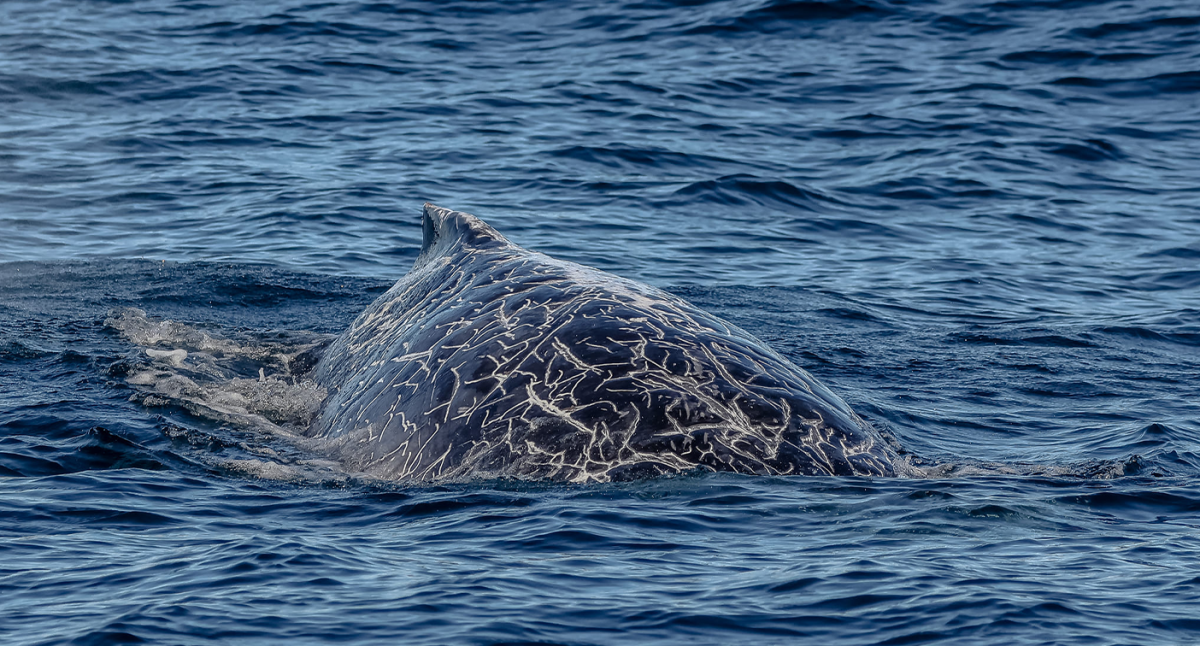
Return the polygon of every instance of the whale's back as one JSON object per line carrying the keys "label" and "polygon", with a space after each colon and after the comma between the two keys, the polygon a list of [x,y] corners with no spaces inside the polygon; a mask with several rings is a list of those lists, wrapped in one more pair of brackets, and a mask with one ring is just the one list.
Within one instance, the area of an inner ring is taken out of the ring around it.
{"label": "whale's back", "polygon": [[895,453],[844,402],[809,375],[747,333],[671,295],[651,287],[514,246],[475,217],[426,206],[426,242],[415,268],[365,311],[329,349],[316,368],[316,379],[331,392],[310,433],[337,443],[344,462],[382,477],[419,480],[479,477],[507,477],[589,481],[678,472],[696,468],[764,474],[895,474]]}

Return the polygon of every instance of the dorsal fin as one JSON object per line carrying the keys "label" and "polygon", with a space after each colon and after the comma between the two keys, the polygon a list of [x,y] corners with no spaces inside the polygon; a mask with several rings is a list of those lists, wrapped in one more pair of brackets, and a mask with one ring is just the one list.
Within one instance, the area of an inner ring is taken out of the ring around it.
{"label": "dorsal fin", "polygon": [[425,202],[422,220],[423,238],[420,256],[423,257],[436,251],[442,251],[457,247],[484,249],[511,244],[498,231],[476,216],[463,212],[443,208]]}

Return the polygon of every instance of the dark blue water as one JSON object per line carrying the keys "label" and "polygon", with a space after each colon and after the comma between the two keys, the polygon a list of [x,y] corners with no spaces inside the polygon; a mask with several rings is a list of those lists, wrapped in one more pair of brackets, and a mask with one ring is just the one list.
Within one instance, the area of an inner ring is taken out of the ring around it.
{"label": "dark blue water", "polygon": [[[1192,1],[903,0],[455,3],[11,2],[0,3],[0,641],[6,644],[460,643],[619,644],[1191,644],[1200,640],[1200,11]],[[132,307],[232,339],[337,332],[409,267],[420,244],[419,209],[423,200],[480,214],[518,244],[667,288],[753,332],[811,372],[914,453],[933,460],[967,459],[1062,467],[1042,474],[913,480],[694,476],[601,486],[495,483],[419,488],[365,480],[263,434],[140,400],[125,380],[142,352],[103,323],[113,308]]]}

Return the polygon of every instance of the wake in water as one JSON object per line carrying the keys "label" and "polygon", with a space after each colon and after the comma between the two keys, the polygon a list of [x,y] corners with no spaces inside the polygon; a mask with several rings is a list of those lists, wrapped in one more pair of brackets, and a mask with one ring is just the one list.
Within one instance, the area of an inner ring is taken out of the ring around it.
{"label": "wake in water", "polygon": [[128,308],[111,312],[104,324],[143,349],[145,362],[133,361],[123,366],[128,383],[143,389],[138,397],[143,405],[152,406],[175,403],[203,417],[271,432],[304,429],[319,411],[327,392],[306,377],[312,366],[313,353],[329,341],[328,337],[308,333],[282,332],[256,339],[250,338],[239,342],[179,322],[151,319],[142,309]]}
{"label": "wake in water", "polygon": [[[263,479],[326,482],[350,477],[368,480],[375,478],[332,460],[345,441],[325,441],[306,437],[307,430],[317,416],[328,393],[312,380],[312,369],[335,336],[299,331],[240,332],[235,341],[227,331],[157,318],[136,307],[112,311],[103,323],[139,349],[109,370],[115,376],[122,376],[137,392],[131,399],[148,407],[177,407],[199,418],[258,434],[259,442],[240,443],[255,459],[209,457],[207,461],[220,468]],[[916,456],[893,444],[905,465],[900,477],[943,479],[979,476],[1031,476],[1078,479],[1109,479],[1138,474],[1145,466],[1137,454],[1123,460],[1094,460],[1060,465],[991,462],[958,457],[938,460]],[[183,435],[199,432],[168,427],[165,432]],[[284,450],[278,445],[280,439],[288,445]],[[891,434],[882,434],[894,444]]]}
{"label": "wake in water", "polygon": [[[123,377],[136,391],[130,399],[148,407],[178,407],[197,417],[254,433],[250,441],[234,441],[236,446],[254,457],[230,457],[213,453],[202,457],[214,467],[263,479],[305,481],[346,480],[336,463],[319,458],[320,450],[301,435],[319,411],[327,392],[308,378],[319,352],[333,337],[309,332],[272,331],[257,335],[246,333],[235,341],[225,333],[149,316],[138,308],[124,308],[110,312],[103,324],[140,348],[138,352],[109,368],[110,375]],[[195,446],[225,446],[231,442],[217,430],[199,440],[194,436],[205,432],[168,425],[163,432],[174,439],[182,439]]]}

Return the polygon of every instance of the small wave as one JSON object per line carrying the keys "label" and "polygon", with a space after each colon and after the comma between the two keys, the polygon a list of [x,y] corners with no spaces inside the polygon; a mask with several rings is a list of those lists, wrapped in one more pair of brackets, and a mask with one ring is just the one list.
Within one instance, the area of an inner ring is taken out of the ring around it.
{"label": "small wave", "polygon": [[987,83],[982,82],[946,87],[925,88],[914,90],[913,94],[919,95],[928,94],[952,94],[957,95],[972,92],[992,92],[1001,93],[1010,91],[1012,88],[1007,85],[999,83]]}
{"label": "small wave", "polygon": [[820,1],[816,0],[775,0],[738,16],[722,18],[686,29],[683,33],[696,35],[703,34],[732,34],[750,32],[770,32],[783,30],[794,24],[800,24],[851,19],[869,16],[875,18],[892,14],[893,10],[880,3],[867,1],[841,0]]}
{"label": "small wave", "polygon": [[1000,21],[994,16],[976,14],[972,13],[963,16],[943,15],[933,20],[932,25],[940,30],[954,35],[969,34],[976,35],[1006,30],[1015,27],[1012,23]]}
{"label": "small wave", "polygon": [[836,307],[817,310],[820,313],[837,319],[857,321],[866,321],[880,323],[886,323],[885,319],[872,313],[863,310],[858,308],[846,307]]}
{"label": "small wave", "polygon": [[1094,58],[1094,54],[1090,52],[1074,50],[1032,50],[1011,53],[1001,56],[1000,60],[1007,62],[1042,64],[1053,64],[1076,63]]}
{"label": "small wave", "polygon": [[393,76],[402,76],[410,74],[417,69],[389,64],[375,62],[348,60],[322,60],[317,64],[330,69],[331,73],[362,72],[378,73]]}
{"label": "small wave", "polygon": [[1156,94],[1195,93],[1200,90],[1200,71],[1189,71],[1187,72],[1169,73],[1139,78],[1118,78],[1064,77],[1053,81],[1053,85],[1106,89],[1115,90],[1114,95],[1134,97]]}
{"label": "small wave", "polygon": [[1200,346],[1200,333],[1181,332],[1177,333],[1161,333],[1144,327],[1134,326],[1107,326],[1099,329],[1098,333],[1149,341],[1196,346]]}
{"label": "small wave", "polygon": [[1068,504],[1083,506],[1092,510],[1127,518],[1151,518],[1170,517],[1176,519],[1190,518],[1194,520],[1200,515],[1200,497],[1182,492],[1171,493],[1150,490],[1133,493],[1126,492],[1103,491],[1094,493],[1069,495],[1059,497],[1059,501]]}
{"label": "small wave", "polygon": [[1093,27],[1078,27],[1073,29],[1068,33],[1072,36],[1090,39],[1100,39],[1144,33],[1153,30],[1194,27],[1200,24],[1200,16],[1190,15],[1168,17],[1126,22],[1106,23]]}
{"label": "small wave", "polygon": [[27,340],[4,338],[0,337],[0,362],[18,362],[46,357],[56,353],[51,350],[43,348],[32,342]]}
{"label": "small wave", "polygon": [[0,431],[6,439],[5,449],[0,451],[0,475],[16,477],[38,477],[91,471],[117,469],[140,469],[158,471],[190,465],[191,462],[172,452],[148,447],[107,428],[98,426],[81,429],[71,420],[45,415],[29,417],[18,422],[0,425]]}
{"label": "small wave", "polygon": [[814,132],[813,135],[817,137],[845,140],[852,140],[882,138],[901,138],[905,136],[904,134],[881,131],[868,131],[856,129],[850,129],[842,128]]}
{"label": "small wave", "polygon": [[225,21],[168,30],[180,36],[192,36],[200,34],[210,37],[227,38],[268,36],[285,40],[303,40],[319,38],[342,38],[369,43],[395,36],[394,32],[381,28],[343,22],[307,21],[291,19],[274,22],[240,23]]}
{"label": "small wave", "polygon": [[1168,257],[1188,259],[1200,259],[1200,248],[1190,246],[1186,247],[1171,247],[1152,252],[1146,252],[1140,255],[1140,257],[1148,258],[1163,257]]}
{"label": "small wave", "polygon": [[1070,348],[1085,348],[1096,347],[1095,343],[1082,339],[1059,335],[1036,335],[1023,338],[1022,342],[1029,345]]}
{"label": "small wave", "polygon": [[1177,290],[1190,290],[1200,287],[1200,270],[1182,270],[1178,271],[1168,272],[1154,276],[1153,281],[1154,285],[1160,289]]}
{"label": "small wave", "polygon": [[985,5],[986,10],[999,12],[1008,11],[1042,11],[1078,9],[1112,4],[1115,0],[1002,0]]}
{"label": "small wave", "polygon": [[427,17],[435,15],[436,12],[428,11],[415,7],[398,5],[391,3],[374,2],[363,4],[357,7],[357,11],[368,13],[378,13],[390,15],[416,16]]}
{"label": "small wave", "polygon": [[408,519],[419,519],[451,515],[464,511],[479,513],[491,510],[501,510],[529,507],[535,503],[535,499],[521,495],[511,495],[498,492],[473,492],[464,494],[458,493],[449,497],[439,497],[432,500],[424,499],[407,502],[407,497],[397,506],[393,503],[393,511],[386,512],[385,517],[396,517]]}
{"label": "small wave", "polygon": [[1033,215],[1022,213],[1014,213],[1005,216],[1010,220],[1024,224],[1033,225],[1040,227],[1064,231],[1080,233],[1090,231],[1089,227],[1060,219],[1043,215]]}
{"label": "small wave", "polygon": [[107,96],[111,94],[107,83],[74,79],[66,79],[23,74],[0,76],[0,95],[18,98],[25,96],[57,101],[72,100],[81,96]]}
{"label": "small wave", "polygon": [[1082,143],[1043,144],[1043,148],[1049,153],[1085,162],[1114,161],[1124,159],[1125,155],[1115,144],[1099,139],[1089,139]]}
{"label": "small wave", "polygon": [[776,0],[743,15],[741,19],[754,23],[775,20],[787,21],[834,20],[855,17],[867,14],[879,15],[892,13],[891,9],[880,3],[867,1],[845,0],[818,1],[806,0]]}
{"label": "small wave", "polygon": [[809,210],[814,210],[818,204],[837,201],[818,191],[802,188],[785,181],[764,179],[751,175],[740,174],[722,177],[717,179],[694,182],[675,191],[675,195],[687,196],[699,201],[725,205],[753,205],[769,207],[799,207]]}
{"label": "small wave", "polygon": [[731,161],[715,157],[691,155],[663,149],[649,148],[638,148],[618,146],[599,147],[575,145],[549,152],[552,157],[565,158],[602,165],[612,168],[629,168],[650,167],[662,169],[671,168],[685,168],[692,169],[707,168],[714,164],[727,164]]}

